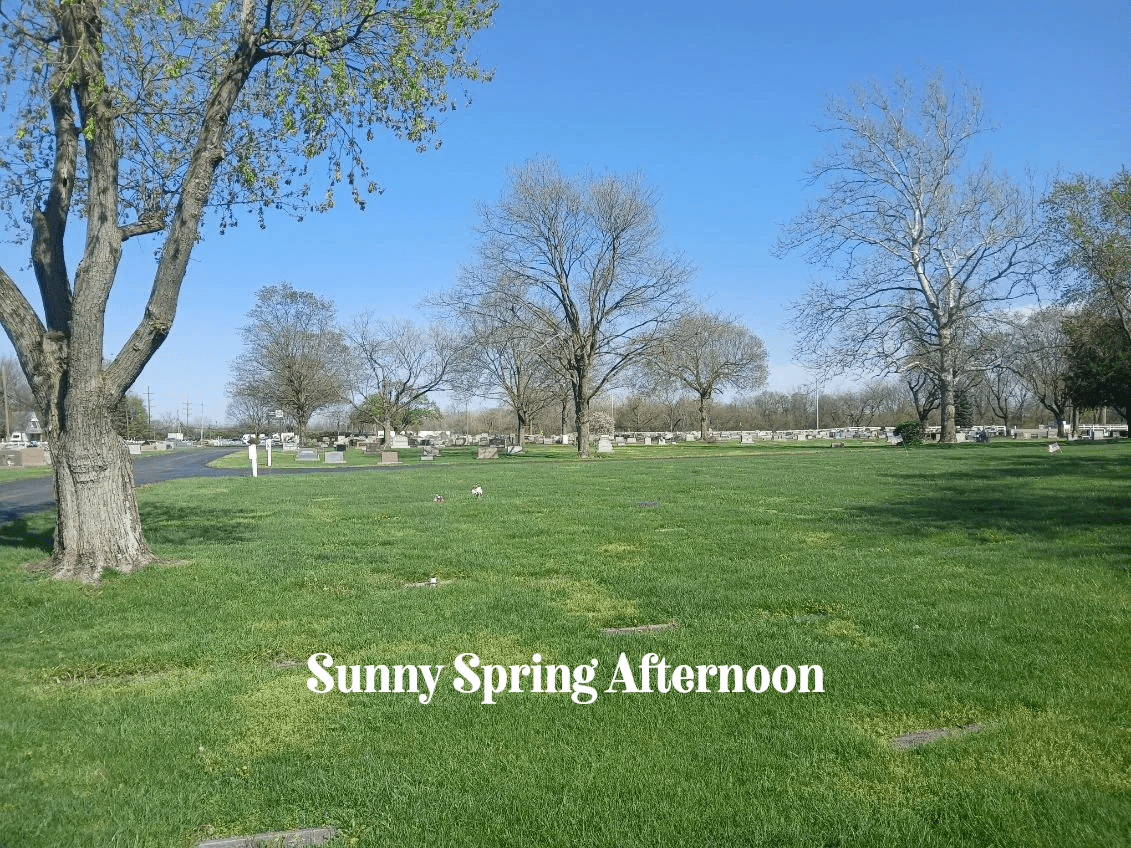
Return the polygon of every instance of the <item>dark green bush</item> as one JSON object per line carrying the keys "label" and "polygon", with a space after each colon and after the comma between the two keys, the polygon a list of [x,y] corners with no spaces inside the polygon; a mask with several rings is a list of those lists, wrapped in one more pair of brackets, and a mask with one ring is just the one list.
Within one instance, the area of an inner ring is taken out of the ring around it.
{"label": "dark green bush", "polygon": [[899,424],[894,431],[895,435],[902,436],[904,444],[909,445],[917,445],[922,442],[924,434],[924,427],[917,421],[906,421]]}

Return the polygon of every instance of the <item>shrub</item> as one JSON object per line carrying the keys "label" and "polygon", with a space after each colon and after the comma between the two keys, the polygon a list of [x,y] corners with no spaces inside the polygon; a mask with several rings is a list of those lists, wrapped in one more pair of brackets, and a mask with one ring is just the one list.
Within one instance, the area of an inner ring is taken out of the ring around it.
{"label": "shrub", "polygon": [[924,426],[917,421],[906,421],[899,424],[895,429],[895,435],[902,436],[904,444],[909,445],[917,445],[922,442],[924,434]]}

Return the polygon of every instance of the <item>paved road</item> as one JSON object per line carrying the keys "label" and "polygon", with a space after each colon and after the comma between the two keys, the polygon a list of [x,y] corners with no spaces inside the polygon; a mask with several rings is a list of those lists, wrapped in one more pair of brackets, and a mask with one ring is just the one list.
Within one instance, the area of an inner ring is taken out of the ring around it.
{"label": "paved road", "polygon": [[[247,476],[251,472],[247,469],[224,469],[207,467],[207,463],[233,452],[234,448],[199,448],[195,449],[180,449],[148,455],[135,460],[134,465],[135,484],[139,486],[178,478],[210,476]],[[0,523],[11,521],[31,513],[53,509],[55,505],[52,476],[46,476],[8,482],[0,485]],[[327,469],[318,468],[302,469],[267,469],[261,466],[259,474],[276,473],[309,473]]]}

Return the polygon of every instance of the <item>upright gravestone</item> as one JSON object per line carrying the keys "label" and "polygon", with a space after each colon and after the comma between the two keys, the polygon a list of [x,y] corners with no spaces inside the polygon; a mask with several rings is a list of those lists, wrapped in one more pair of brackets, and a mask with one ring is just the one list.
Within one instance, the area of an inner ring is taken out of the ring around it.
{"label": "upright gravestone", "polygon": [[440,455],[440,451],[439,447],[431,445],[424,445],[421,449],[421,461],[431,461]]}
{"label": "upright gravestone", "polygon": [[652,438],[650,437],[644,437],[644,444],[648,446],[652,445]]}
{"label": "upright gravestone", "polygon": [[598,454],[609,454],[613,453],[613,444],[607,437],[601,437],[598,442],[597,451]]}
{"label": "upright gravestone", "polygon": [[380,451],[381,459],[380,465],[384,465],[399,464],[400,461],[398,452],[394,450],[387,451],[385,450]]}
{"label": "upright gravestone", "polygon": [[523,453],[523,447],[520,445],[507,445],[506,448],[506,455],[517,455]]}
{"label": "upright gravestone", "polygon": [[477,452],[477,459],[498,459],[498,446],[489,446],[479,445]]}
{"label": "upright gravestone", "polygon": [[344,451],[326,451],[324,461],[328,464],[345,464]]}
{"label": "upright gravestone", "polygon": [[406,448],[410,447],[408,437],[404,435],[394,435],[392,439],[392,448],[396,449],[399,448]]}
{"label": "upright gravestone", "polygon": [[320,460],[319,451],[312,449],[301,449],[297,451],[296,460],[298,462],[317,462]]}

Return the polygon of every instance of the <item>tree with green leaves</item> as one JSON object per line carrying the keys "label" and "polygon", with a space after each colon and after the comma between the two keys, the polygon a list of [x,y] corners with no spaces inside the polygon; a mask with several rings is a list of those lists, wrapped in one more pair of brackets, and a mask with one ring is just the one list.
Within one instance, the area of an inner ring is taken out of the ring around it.
{"label": "tree with green leaves", "polygon": [[1057,268],[1063,296],[1067,303],[1085,307],[1091,314],[1116,316],[1127,340],[1131,342],[1131,172],[1124,169],[1107,182],[1085,175],[1057,183],[1044,202],[1050,237],[1059,256]]}
{"label": "tree with green leaves", "polygon": [[113,428],[124,439],[131,440],[142,439],[146,437],[150,431],[149,420],[144,401],[141,397],[135,394],[126,394],[117,404],[113,413]]}
{"label": "tree with green leaves", "polygon": [[1111,407],[1128,422],[1131,411],[1131,341],[1126,334],[1123,322],[1117,314],[1099,315],[1082,313],[1065,319],[1063,326],[1067,340],[1065,385],[1067,394],[1076,409],[1099,409]]}
{"label": "tree with green leaves", "polygon": [[[245,210],[260,217],[273,208],[298,215],[330,209],[343,184],[360,206],[376,187],[367,165],[373,132],[384,129],[423,148],[435,140],[438,114],[453,106],[452,83],[488,77],[466,53],[470,36],[491,22],[495,0],[362,0],[321,4],[300,0],[29,0],[0,7],[0,117],[9,123],[7,140],[0,145],[0,209],[31,244],[31,265],[43,310],[38,313],[7,269],[0,268],[0,317],[36,399],[54,458],[57,516],[51,572],[94,583],[107,568],[129,573],[155,559],[142,533],[127,450],[112,429],[112,411],[171,331],[192,249],[209,209],[224,227]],[[136,307],[141,318],[121,349],[106,360],[103,349],[106,308],[127,240],[148,237],[156,255],[150,295]],[[75,223],[86,232],[80,239],[70,232]],[[78,263],[67,249],[79,245]]]}

